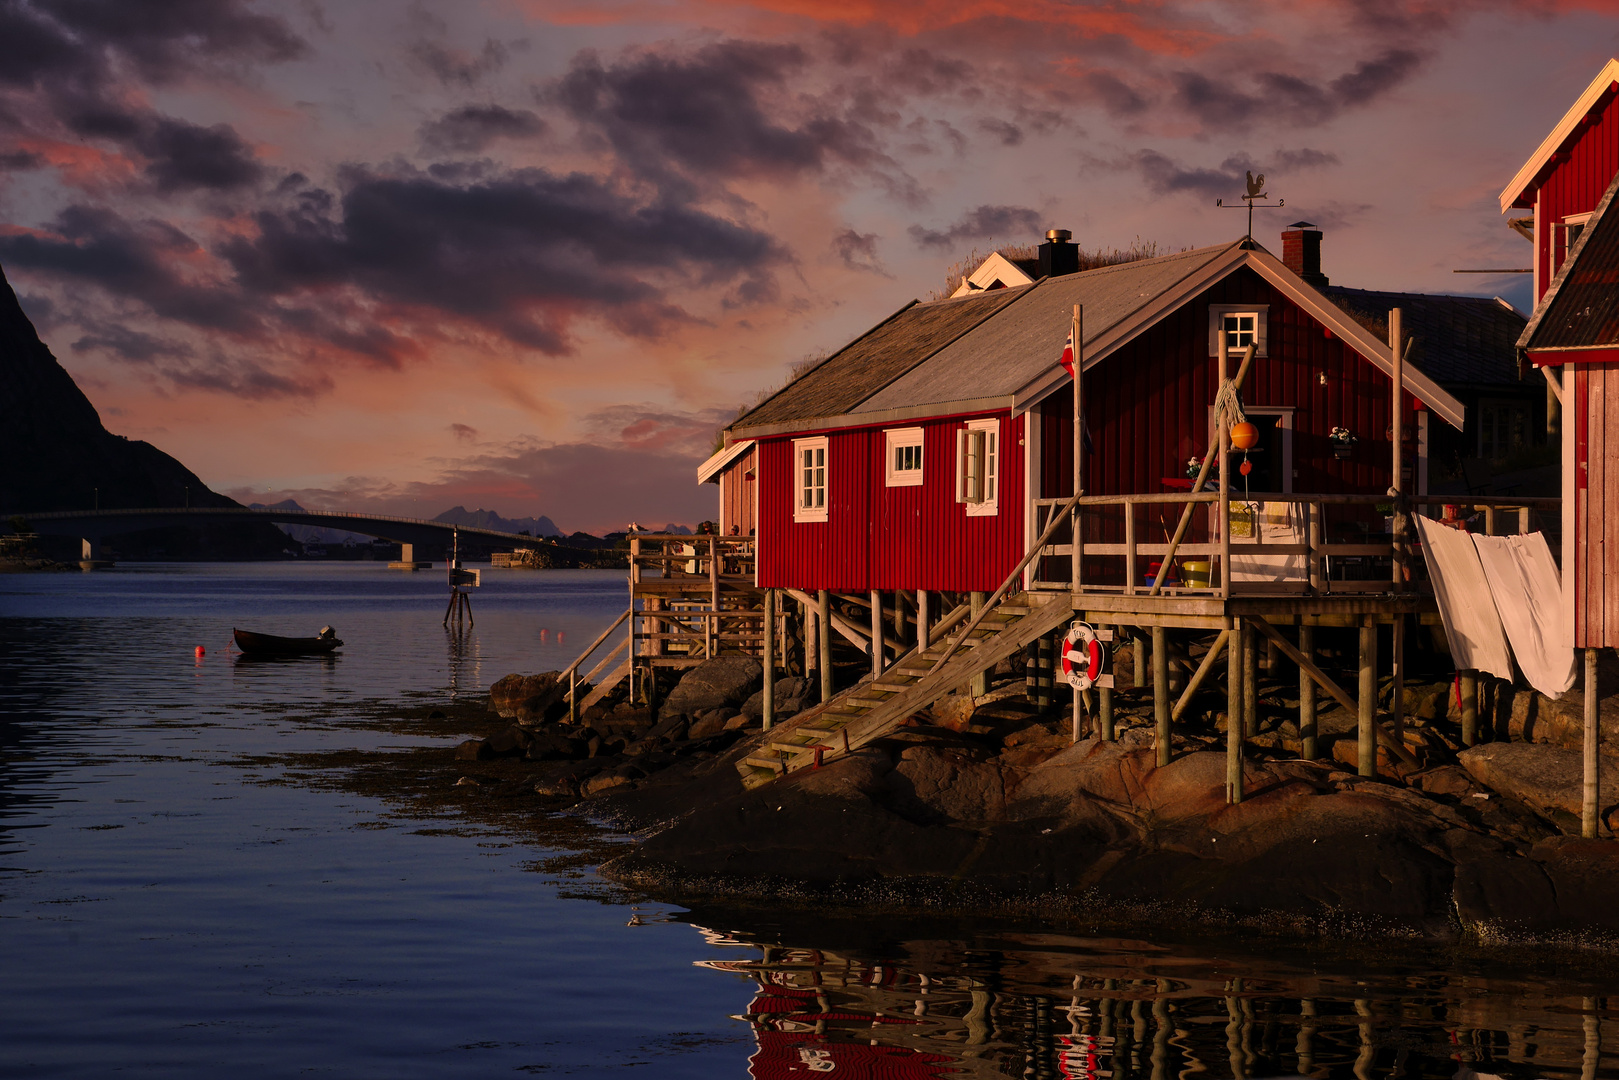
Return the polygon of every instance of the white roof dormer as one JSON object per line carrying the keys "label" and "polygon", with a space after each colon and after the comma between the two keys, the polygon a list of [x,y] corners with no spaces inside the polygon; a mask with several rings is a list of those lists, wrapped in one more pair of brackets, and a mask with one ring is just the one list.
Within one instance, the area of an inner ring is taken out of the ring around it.
{"label": "white roof dormer", "polygon": [[1006,287],[1013,287],[1031,284],[1036,280],[1016,264],[998,252],[993,252],[970,274],[963,281],[951,295],[952,298],[964,296],[974,292]]}

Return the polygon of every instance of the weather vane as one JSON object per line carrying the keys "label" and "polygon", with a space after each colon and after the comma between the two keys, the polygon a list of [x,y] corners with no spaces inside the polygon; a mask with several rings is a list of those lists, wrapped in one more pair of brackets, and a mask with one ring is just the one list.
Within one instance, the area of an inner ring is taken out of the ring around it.
{"label": "weather vane", "polygon": [[[1256,177],[1252,171],[1247,171],[1246,176],[1247,193],[1240,197],[1248,212],[1248,225],[1246,239],[1252,241],[1252,213],[1257,201],[1268,197],[1268,193],[1264,191],[1265,177],[1263,172]],[[1267,208],[1279,208],[1285,206],[1285,200],[1280,199],[1274,204],[1259,202],[1259,206]],[[1216,201],[1216,207],[1227,208],[1242,208],[1237,206],[1227,206],[1222,199]]]}

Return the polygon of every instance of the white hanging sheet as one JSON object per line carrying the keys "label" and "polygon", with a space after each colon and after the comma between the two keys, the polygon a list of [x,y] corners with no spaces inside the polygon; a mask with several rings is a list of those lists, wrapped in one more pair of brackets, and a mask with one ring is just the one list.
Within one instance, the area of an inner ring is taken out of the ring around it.
{"label": "white hanging sheet", "polygon": [[1506,638],[1474,541],[1468,534],[1449,528],[1420,515],[1414,515],[1436,599],[1456,669],[1475,669],[1510,681],[1514,676]]}
{"label": "white hanging sheet", "polygon": [[1576,664],[1569,628],[1564,618],[1559,572],[1542,533],[1501,537],[1479,536],[1472,537],[1496,608],[1518,665],[1531,685],[1542,694],[1554,699],[1575,684]]}
{"label": "white hanging sheet", "polygon": [[1289,502],[1247,502],[1232,500],[1230,506],[1232,557],[1232,581],[1237,582],[1278,582],[1307,580],[1308,574],[1306,556],[1302,554],[1273,554],[1251,555],[1241,554],[1244,544],[1278,544],[1301,545],[1306,543],[1303,507]]}

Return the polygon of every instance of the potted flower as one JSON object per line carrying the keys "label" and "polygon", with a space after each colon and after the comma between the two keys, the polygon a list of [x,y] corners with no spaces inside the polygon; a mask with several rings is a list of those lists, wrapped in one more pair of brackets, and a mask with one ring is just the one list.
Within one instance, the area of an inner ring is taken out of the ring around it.
{"label": "potted flower", "polygon": [[1330,431],[1328,436],[1330,445],[1334,457],[1341,460],[1350,457],[1358,440],[1354,433],[1345,427],[1335,426]]}

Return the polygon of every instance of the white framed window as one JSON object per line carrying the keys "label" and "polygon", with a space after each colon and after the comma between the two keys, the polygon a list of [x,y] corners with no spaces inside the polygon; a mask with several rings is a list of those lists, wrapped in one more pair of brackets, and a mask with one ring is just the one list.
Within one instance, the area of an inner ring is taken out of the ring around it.
{"label": "white framed window", "polygon": [[885,484],[890,487],[909,486],[919,486],[923,484],[923,428],[885,430]]}
{"label": "white framed window", "polygon": [[824,522],[828,520],[828,473],[829,439],[822,437],[793,440],[795,505],[794,522]]}
{"label": "white framed window", "polygon": [[1210,304],[1209,309],[1209,356],[1218,356],[1222,335],[1231,354],[1240,354],[1250,343],[1256,346],[1256,356],[1267,356],[1268,305],[1222,305]]}
{"label": "white framed window", "polygon": [[1000,461],[999,447],[1000,419],[972,420],[957,431],[956,500],[965,504],[967,516],[992,516],[998,513],[998,481]]}

